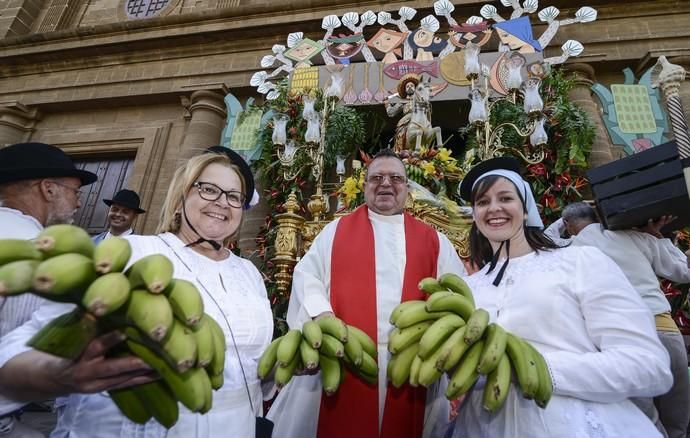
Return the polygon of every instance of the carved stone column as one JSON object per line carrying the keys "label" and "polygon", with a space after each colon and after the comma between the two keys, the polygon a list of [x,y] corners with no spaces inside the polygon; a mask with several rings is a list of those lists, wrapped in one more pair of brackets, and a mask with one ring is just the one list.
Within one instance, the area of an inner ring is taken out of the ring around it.
{"label": "carved stone column", "polygon": [[213,91],[202,90],[193,92],[190,99],[182,98],[182,105],[188,110],[187,118],[190,120],[187,129],[182,146],[182,156],[191,156],[196,154],[201,150],[211,146],[219,144],[221,135],[225,122],[227,113],[225,108],[224,95]]}
{"label": "carved stone column", "polygon": [[690,126],[690,56],[679,56],[677,57],[673,57],[668,60],[673,64],[679,65],[684,68],[687,73],[685,76],[685,80],[681,83],[678,92],[680,99],[683,103],[684,113],[686,121]]}
{"label": "carved stone column", "polygon": [[24,142],[29,140],[37,122],[40,118],[39,111],[35,108],[29,108],[17,102],[0,105],[0,147],[18,143]]}
{"label": "carved stone column", "polygon": [[595,79],[595,74],[594,70],[590,65],[582,63],[566,64],[566,69],[574,74],[575,78],[576,84],[569,94],[570,99],[581,107],[589,116],[595,126],[595,136],[589,160],[589,166],[592,168],[600,166],[609,162],[613,161],[612,146],[600,113],[599,107],[593,97],[591,89]]}

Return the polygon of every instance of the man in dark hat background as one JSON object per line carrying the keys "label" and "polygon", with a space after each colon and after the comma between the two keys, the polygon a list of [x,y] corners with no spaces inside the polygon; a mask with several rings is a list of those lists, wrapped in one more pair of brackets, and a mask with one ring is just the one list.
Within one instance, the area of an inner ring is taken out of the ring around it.
{"label": "man in dark hat background", "polygon": [[[41,143],[22,143],[0,148],[0,238],[32,239],[46,226],[63,223],[73,223],[75,213],[80,206],[80,187],[96,182],[97,176],[90,172],[77,169],[69,157],[59,148]],[[13,297],[0,298],[0,337],[26,322],[45,300],[31,294],[24,294]],[[17,421],[17,411],[22,408],[23,404],[0,397],[0,438],[29,437],[42,437],[42,434]]]}
{"label": "man in dark hat background", "polygon": [[128,189],[123,189],[116,193],[112,199],[103,199],[104,203],[109,206],[108,217],[109,228],[105,231],[93,237],[93,241],[97,243],[111,236],[125,236],[133,233],[132,224],[138,215],[146,212],[140,206],[140,198],[136,192]]}

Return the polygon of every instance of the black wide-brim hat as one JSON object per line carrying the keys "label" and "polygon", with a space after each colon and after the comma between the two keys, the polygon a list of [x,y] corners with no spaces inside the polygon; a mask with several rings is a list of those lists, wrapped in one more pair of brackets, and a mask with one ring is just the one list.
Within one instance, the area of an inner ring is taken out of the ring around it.
{"label": "black wide-brim hat", "polygon": [[69,156],[60,149],[51,145],[35,142],[14,144],[0,149],[0,184],[24,180],[57,177],[75,177],[81,180],[81,186],[91,184],[97,180],[97,175],[88,171],[77,169]]}
{"label": "black wide-brim hat", "polygon": [[117,204],[134,210],[137,214],[145,213],[145,210],[140,208],[140,199],[137,193],[131,190],[123,189],[116,193],[116,195],[111,199],[103,199],[103,202],[109,207],[113,204]]}
{"label": "black wide-brim hat", "polygon": [[244,159],[237,153],[229,148],[217,145],[219,146],[214,146],[210,147],[204,151],[226,155],[231,160],[233,164],[237,166],[245,182],[245,201],[244,205],[245,209],[249,208],[254,195],[255,185],[253,174],[250,167]]}
{"label": "black wide-brim hat", "polygon": [[497,157],[483,161],[473,167],[467,174],[462,181],[460,187],[460,195],[462,199],[468,202],[471,202],[472,189],[476,181],[481,178],[481,176],[490,171],[499,169],[503,169],[513,171],[519,174],[520,172],[520,164],[518,160],[512,157]]}

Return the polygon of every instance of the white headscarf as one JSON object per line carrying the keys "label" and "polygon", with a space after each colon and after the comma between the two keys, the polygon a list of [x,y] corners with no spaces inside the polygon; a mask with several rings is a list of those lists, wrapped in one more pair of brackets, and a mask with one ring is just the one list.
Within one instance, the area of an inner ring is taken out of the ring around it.
{"label": "white headscarf", "polygon": [[475,180],[472,189],[483,179],[488,176],[494,175],[503,177],[511,181],[516,186],[518,193],[521,197],[526,209],[527,215],[526,226],[533,227],[544,228],[530,185],[517,173],[513,171],[504,169],[497,169],[488,171]]}

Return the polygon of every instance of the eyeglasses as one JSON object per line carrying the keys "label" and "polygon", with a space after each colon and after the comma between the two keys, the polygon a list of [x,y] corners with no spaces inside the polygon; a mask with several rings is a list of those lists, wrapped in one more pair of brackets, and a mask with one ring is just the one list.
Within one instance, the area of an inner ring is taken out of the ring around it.
{"label": "eyeglasses", "polygon": [[215,201],[219,199],[221,195],[225,194],[227,202],[231,207],[240,208],[244,206],[245,197],[243,193],[235,190],[231,190],[227,191],[223,190],[214,184],[205,182],[196,182],[192,185],[197,188],[201,198],[208,201]]}
{"label": "eyeglasses", "polygon": [[57,185],[68,189],[73,191],[77,197],[81,196],[83,192],[79,188],[75,188],[66,184],[53,180],[49,181]]}
{"label": "eyeglasses", "polygon": [[397,185],[406,184],[407,180],[406,176],[394,174],[392,175],[371,175],[367,177],[367,181],[377,185],[381,184],[387,179],[393,185]]}

